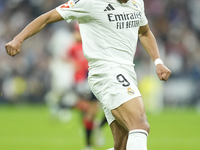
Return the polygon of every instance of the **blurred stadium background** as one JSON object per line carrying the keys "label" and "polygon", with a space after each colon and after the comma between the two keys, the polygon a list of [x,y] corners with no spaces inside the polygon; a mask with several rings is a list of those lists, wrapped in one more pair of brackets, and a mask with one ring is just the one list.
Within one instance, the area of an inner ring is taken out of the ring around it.
{"label": "blurred stadium background", "polygon": [[[53,103],[59,101],[61,93],[67,93],[63,102],[67,105],[74,105],[74,96],[71,92],[71,87],[73,83],[73,67],[62,59],[73,40],[72,32],[73,22],[69,24],[64,21],[49,25],[39,33],[24,42],[22,48],[21,53],[14,58],[7,55],[5,51],[4,45],[8,42],[26,26],[31,21],[41,14],[52,9],[61,4],[67,2],[64,0],[0,0],[0,150],[53,150],[57,149],[62,150],[78,150],[84,148],[84,139],[80,114],[77,109],[73,109],[69,112],[64,114],[70,115],[63,120],[69,120],[66,122],[51,117],[53,113],[50,108]],[[200,0],[144,0],[145,3],[146,13],[151,28],[157,40],[160,52],[164,62],[171,70],[172,74],[170,78],[167,82],[160,82],[156,75],[154,65],[140,43],[138,45],[136,56],[134,61],[138,78],[138,85],[142,93],[151,127],[151,133],[148,140],[149,150],[187,150],[191,149],[196,150],[200,150],[200,47]],[[103,150],[112,147],[113,142],[109,127],[107,125],[102,129],[105,137],[105,145],[102,147],[96,147],[97,150]],[[99,111],[99,117],[103,113]]]}

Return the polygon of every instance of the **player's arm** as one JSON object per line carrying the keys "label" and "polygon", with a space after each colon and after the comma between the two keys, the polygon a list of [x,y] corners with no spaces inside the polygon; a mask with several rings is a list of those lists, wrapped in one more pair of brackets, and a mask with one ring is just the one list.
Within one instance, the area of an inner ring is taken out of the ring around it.
{"label": "player's arm", "polygon": [[47,24],[63,20],[63,19],[59,13],[54,9],[40,16],[34,20],[28,25],[11,41],[5,45],[6,50],[9,55],[14,56],[20,52],[21,45],[23,42],[23,41],[37,33],[43,29]]}
{"label": "player's arm", "polygon": [[152,59],[156,64],[156,72],[160,80],[162,80],[166,81],[169,77],[171,75],[171,71],[164,65],[160,58],[159,50],[158,49],[156,40],[148,25],[148,24],[144,26],[142,26],[140,27],[139,32],[139,37],[142,44],[145,49],[148,53]]}

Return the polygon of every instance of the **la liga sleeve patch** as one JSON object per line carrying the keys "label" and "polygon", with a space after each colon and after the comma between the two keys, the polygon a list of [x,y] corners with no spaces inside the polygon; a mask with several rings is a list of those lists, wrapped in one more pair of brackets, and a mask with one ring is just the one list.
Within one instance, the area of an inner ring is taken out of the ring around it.
{"label": "la liga sleeve patch", "polygon": [[70,8],[72,8],[74,5],[76,3],[71,0],[66,3],[60,6],[61,9]]}

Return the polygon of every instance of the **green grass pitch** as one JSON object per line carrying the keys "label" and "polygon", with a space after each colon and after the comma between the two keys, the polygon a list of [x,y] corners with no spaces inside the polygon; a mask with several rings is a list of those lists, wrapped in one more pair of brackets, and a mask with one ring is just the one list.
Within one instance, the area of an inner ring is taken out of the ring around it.
{"label": "green grass pitch", "polygon": [[[48,108],[45,106],[8,106],[4,105],[0,107],[0,150],[82,150],[84,147],[84,134],[82,126],[81,117],[79,111],[73,109],[73,117],[68,123],[64,123],[58,120],[52,119],[49,114]],[[200,113],[192,109],[166,109],[161,113],[155,114],[151,114],[147,113],[148,120],[151,126],[151,132],[148,138],[148,150],[200,150]],[[109,127],[106,125],[103,129],[104,134],[106,142],[103,147],[95,147],[95,150],[105,150],[113,146],[113,141],[111,133]]]}

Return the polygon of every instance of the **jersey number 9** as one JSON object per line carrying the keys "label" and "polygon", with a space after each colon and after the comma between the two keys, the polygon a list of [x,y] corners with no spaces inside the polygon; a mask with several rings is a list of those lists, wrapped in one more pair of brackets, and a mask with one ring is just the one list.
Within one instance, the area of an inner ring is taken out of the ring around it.
{"label": "jersey number 9", "polygon": [[120,74],[116,76],[117,80],[121,83],[123,83],[122,86],[126,87],[130,85],[130,84],[126,78],[121,74]]}

